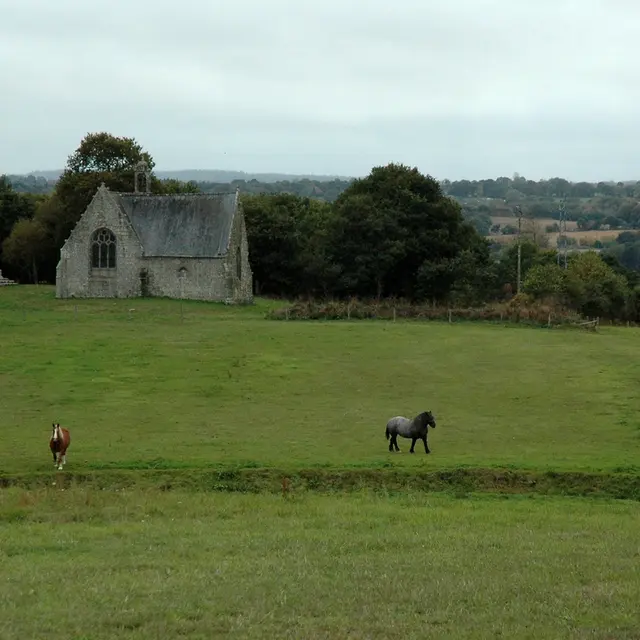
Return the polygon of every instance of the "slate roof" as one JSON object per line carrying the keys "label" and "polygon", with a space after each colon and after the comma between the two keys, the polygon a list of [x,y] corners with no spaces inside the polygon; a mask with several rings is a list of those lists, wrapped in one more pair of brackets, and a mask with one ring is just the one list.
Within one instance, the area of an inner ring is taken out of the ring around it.
{"label": "slate roof", "polygon": [[154,257],[184,257],[207,258],[221,257],[227,253],[233,220],[236,209],[237,193],[203,194],[151,195],[139,193],[113,193],[134,228],[142,244],[145,256]]}

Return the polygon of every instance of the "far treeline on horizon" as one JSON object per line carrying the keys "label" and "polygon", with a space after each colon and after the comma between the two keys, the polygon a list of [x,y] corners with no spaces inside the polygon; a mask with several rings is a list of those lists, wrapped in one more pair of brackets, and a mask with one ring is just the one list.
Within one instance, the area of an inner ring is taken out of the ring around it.
{"label": "far treeline on horizon", "polygon": [[[511,177],[501,177],[476,180],[454,180],[444,179],[439,181],[443,194],[452,197],[461,203],[464,215],[475,222],[482,234],[514,235],[515,229],[513,222],[500,220],[493,224],[490,218],[516,218],[517,206],[529,205],[529,211],[522,211],[522,216],[539,220],[560,218],[560,203],[564,204],[567,221],[576,223],[567,227],[585,230],[609,230],[636,228],[637,217],[630,214],[640,200],[640,181],[570,181],[560,177],[534,181],[516,173]],[[178,183],[188,183],[204,193],[240,189],[242,194],[267,194],[286,193],[332,202],[354,181],[362,178],[353,176],[273,173],[251,173],[229,170],[180,170],[154,171],[159,180]],[[44,195],[52,193],[64,170],[33,171],[28,174],[4,174],[16,192]]]}
{"label": "far treeline on horizon", "polygon": [[[411,302],[471,306],[503,303],[548,304],[559,313],[565,308],[586,316],[636,323],[640,316],[640,182],[571,182],[560,177],[535,181],[519,175],[478,180],[438,180],[416,168],[394,163],[374,168],[365,177],[262,174],[212,170],[156,171],[153,159],[136,140],[103,132],[86,134],[61,171],[0,176],[0,267],[4,275],[22,283],[37,282],[54,283],[59,251],[102,181],[113,191],[133,191],[133,166],[144,159],[152,170],[152,193],[208,193],[239,189],[244,210],[256,294],[289,298],[401,298]],[[517,241],[521,244],[521,277],[517,281]]]}

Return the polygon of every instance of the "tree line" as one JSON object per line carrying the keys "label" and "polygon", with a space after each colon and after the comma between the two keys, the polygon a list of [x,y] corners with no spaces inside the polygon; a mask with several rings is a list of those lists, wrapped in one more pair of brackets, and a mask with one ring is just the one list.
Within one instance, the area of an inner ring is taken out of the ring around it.
{"label": "tree line", "polygon": [[[596,197],[631,198],[640,199],[640,181],[626,182],[585,182],[571,182],[563,178],[557,177],[535,181],[516,174],[512,177],[499,177],[495,179],[470,180],[466,179],[452,181],[447,179],[440,181],[443,194],[459,199],[479,198],[514,201],[529,198],[556,199],[560,198],[575,199],[588,199]],[[240,186],[243,192],[252,193],[279,193],[284,192],[302,196],[315,197],[333,202],[354,180],[340,179],[315,181],[312,177],[293,180],[276,180],[265,182],[254,179],[238,179],[227,181],[188,180],[204,192],[217,191],[222,187],[226,188]],[[41,176],[27,175],[11,175],[7,177],[16,191],[32,193],[51,193],[55,188],[56,181]]]}
{"label": "tree line", "polygon": [[[453,198],[461,204],[464,217],[472,223],[481,235],[512,233],[516,225],[496,225],[492,218],[513,216],[515,207],[519,205],[530,219],[560,219],[559,208],[561,201],[565,208],[567,220],[576,222],[579,230],[620,229],[640,229],[640,182],[571,182],[560,177],[535,181],[515,174],[511,177],[477,180],[440,181],[442,193]],[[263,182],[256,179],[236,179],[228,181],[184,181],[168,178],[160,182],[187,185],[181,188],[208,193],[239,189],[242,194],[276,194],[283,193],[316,199],[332,203],[351,185],[353,179],[316,180],[309,178]],[[54,193],[57,181],[38,176],[12,176],[6,176],[16,192],[42,195]]]}
{"label": "tree line", "polygon": [[[277,180],[265,182],[254,179],[236,179],[225,181],[197,180],[178,180],[174,178],[166,178],[161,182],[180,183],[189,185],[189,189],[195,189],[203,193],[212,193],[230,191],[235,191],[238,187],[242,193],[260,194],[267,193],[287,193],[304,197],[311,197],[329,202],[333,202],[350,184],[351,180],[342,179],[322,180],[315,180],[311,178],[303,178],[295,180]],[[56,188],[57,180],[49,179],[42,176],[26,175],[4,175],[5,180],[9,182],[14,190],[21,193],[38,194],[52,194]]]}
{"label": "tree line", "polygon": [[[455,305],[480,305],[513,297],[517,291],[517,246],[511,245],[492,252],[490,243],[464,215],[461,203],[446,193],[442,183],[412,167],[394,163],[373,168],[366,177],[352,180],[333,201],[291,193],[242,193],[256,294],[292,298],[400,298],[415,302],[430,301]],[[135,140],[102,133],[87,135],[67,161],[64,172],[49,195],[17,193],[7,178],[0,179],[0,264],[9,276],[24,282],[44,281],[53,282],[60,249],[102,181],[114,191],[133,191],[133,166],[144,159],[153,170],[154,160]],[[624,266],[620,258],[639,239],[632,233],[619,251],[601,255],[592,252],[571,255],[566,269],[559,266],[557,252],[526,240],[521,246],[521,290],[533,299],[551,300],[589,315],[637,321],[640,312],[638,273]],[[198,184],[157,178],[152,173],[151,191],[155,193],[202,192]]]}
{"label": "tree line", "polygon": [[523,197],[552,198],[592,198],[597,196],[612,197],[640,197],[640,181],[634,182],[608,182],[600,181],[596,183],[586,182],[571,182],[563,178],[556,177],[546,180],[542,179],[535,181],[516,174],[512,178],[502,177],[495,179],[449,181],[445,179],[442,184],[444,192],[448,195],[464,198],[479,197],[498,199],[517,199]]}

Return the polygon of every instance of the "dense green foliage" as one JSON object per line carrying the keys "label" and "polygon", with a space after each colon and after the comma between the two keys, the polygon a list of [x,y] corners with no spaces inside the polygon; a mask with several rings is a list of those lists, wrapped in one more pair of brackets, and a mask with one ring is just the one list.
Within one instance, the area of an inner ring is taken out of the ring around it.
{"label": "dense green foliage", "polygon": [[625,231],[619,235],[615,243],[607,248],[607,254],[619,262],[622,266],[628,270],[636,272],[640,274],[640,232],[635,232]]}
{"label": "dense green foliage", "polygon": [[250,247],[250,258],[255,281],[256,293],[279,296],[295,296],[304,292],[310,295],[326,295],[338,271],[331,261],[330,253],[332,237],[333,209],[329,204],[319,200],[284,193],[272,195],[243,195],[242,201]]}
{"label": "dense green foliage", "polygon": [[[22,263],[26,261],[28,268],[31,266],[29,256],[18,255],[11,261],[11,255],[8,260],[4,243],[9,237],[15,227],[23,227],[33,218],[38,204],[43,201],[41,196],[18,192],[12,188],[12,184],[6,176],[0,176],[0,267],[6,266],[11,262]],[[11,253],[11,247],[8,252]]]}
{"label": "dense green foliage", "polygon": [[442,299],[447,297],[457,283],[461,283],[469,274],[464,271],[463,252],[470,254],[472,261],[480,263],[488,258],[487,247],[472,227],[464,221],[460,208],[454,201],[443,196],[439,185],[433,178],[421,175],[418,170],[399,165],[391,164],[386,167],[375,167],[367,178],[354,181],[335,203],[335,220],[331,245],[332,262],[339,266],[339,276],[335,289],[337,295],[355,295],[383,297],[393,295],[415,299]]}
{"label": "dense green foliage", "polygon": [[[244,196],[252,264],[258,292],[275,296],[327,298],[403,298],[414,303],[437,302],[456,306],[492,303],[508,300],[517,291],[518,247],[514,244],[503,246],[497,254],[490,252],[488,242],[463,218],[458,203],[442,195],[439,185],[432,179],[400,164],[374,168],[369,177],[353,182],[333,205],[288,194]],[[524,290],[533,298],[559,308],[567,307],[589,316],[636,322],[640,316],[639,275],[634,269],[635,234],[627,234],[620,249],[602,254],[578,252],[569,255],[567,273],[560,267],[557,250],[542,247],[540,242],[524,238],[521,246],[521,277]],[[531,267],[539,268],[528,277]]]}

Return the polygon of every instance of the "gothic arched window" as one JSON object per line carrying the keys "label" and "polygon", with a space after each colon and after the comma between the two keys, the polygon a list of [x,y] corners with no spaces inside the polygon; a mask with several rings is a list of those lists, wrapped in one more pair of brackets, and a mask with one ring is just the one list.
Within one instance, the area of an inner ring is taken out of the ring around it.
{"label": "gothic arched window", "polygon": [[92,268],[105,269],[116,269],[116,237],[110,230],[103,228],[95,231],[92,236],[91,249],[91,260]]}

